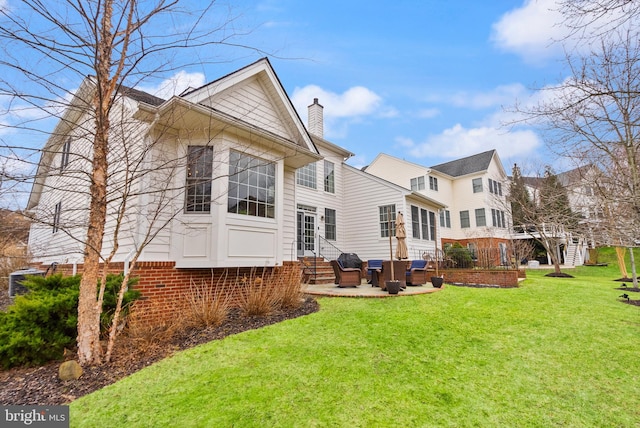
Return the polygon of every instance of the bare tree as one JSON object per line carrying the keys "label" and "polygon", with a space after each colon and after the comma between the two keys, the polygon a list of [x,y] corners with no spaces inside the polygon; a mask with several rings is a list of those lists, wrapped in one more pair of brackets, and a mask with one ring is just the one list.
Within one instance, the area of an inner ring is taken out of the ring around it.
{"label": "bare tree", "polygon": [[600,232],[609,238],[609,244],[633,246],[640,236],[640,37],[638,24],[640,1],[593,1],[562,2],[567,24],[585,31],[579,34],[588,47],[588,53],[583,49],[573,51],[565,57],[570,76],[559,84],[545,89],[546,97],[534,107],[521,110],[528,119],[532,119],[546,128],[549,149],[571,163],[577,165],[590,165],[600,173],[585,178],[595,193],[602,219]]}
{"label": "bare tree", "polygon": [[[511,205],[511,212],[519,213],[514,219],[514,228],[528,235],[543,246],[554,267],[554,274],[561,274],[560,264],[562,260],[561,247],[568,244],[567,239],[573,233],[580,232],[580,217],[571,209],[566,189],[559,181],[556,175],[548,165],[543,172],[535,177],[523,177],[519,167],[514,165],[508,200]],[[523,192],[527,193],[526,197]]]}
{"label": "bare tree", "polygon": [[[0,64],[0,95],[9,100],[4,113],[14,128],[25,134],[50,131],[41,121],[55,116],[60,122],[49,138],[53,143],[41,151],[33,146],[3,140],[2,155],[8,158],[13,156],[36,165],[35,154],[47,159],[58,153],[69,133],[75,130],[86,144],[86,153],[76,152],[80,161],[89,163],[88,173],[80,167],[75,172],[75,178],[90,183],[85,207],[77,206],[76,225],[70,225],[64,232],[77,238],[71,231],[85,225],[86,236],[78,242],[84,254],[82,281],[80,287],[78,327],[78,356],[82,364],[102,363],[103,352],[100,342],[100,314],[108,265],[118,248],[118,233],[127,223],[124,217],[131,197],[144,197],[134,191],[131,183],[139,184],[145,172],[146,153],[113,152],[115,140],[125,143],[116,146],[124,148],[132,130],[119,120],[127,103],[122,99],[129,87],[154,79],[157,74],[188,65],[187,56],[181,56],[182,50],[223,45],[234,46],[233,39],[236,33],[227,31],[232,19],[224,13],[220,19],[214,14],[213,1],[203,9],[192,13],[179,9],[177,0],[146,2],[131,0],[109,0],[90,2],[68,0],[52,3],[35,0],[24,0],[16,6],[0,10],[0,37],[4,51]],[[141,251],[169,219],[151,215],[147,229],[141,235],[132,260],[134,264]],[[106,231],[110,234],[113,251],[104,259],[102,253]],[[68,87],[88,75],[92,77],[75,92]],[[115,230],[105,231],[107,216],[115,216]],[[156,208],[168,203],[162,195],[152,198]],[[56,174],[50,167],[41,167],[37,173],[41,176]],[[35,177],[25,174],[11,177],[15,183]],[[194,56],[199,63],[207,60],[199,49]],[[123,186],[114,185],[113,175],[120,177]],[[36,219],[55,218],[51,212]],[[166,164],[166,172],[176,165]],[[66,185],[74,186],[72,178]]]}
{"label": "bare tree", "polygon": [[558,10],[564,18],[563,24],[570,29],[570,35],[576,37],[580,40],[587,43],[593,40],[598,40],[623,27],[635,26],[640,16],[640,2],[636,0],[558,0]]}

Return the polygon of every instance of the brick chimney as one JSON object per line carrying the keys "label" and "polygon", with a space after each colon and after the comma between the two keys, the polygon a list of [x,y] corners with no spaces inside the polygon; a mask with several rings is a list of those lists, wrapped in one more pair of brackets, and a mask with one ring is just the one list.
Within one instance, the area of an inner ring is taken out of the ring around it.
{"label": "brick chimney", "polygon": [[308,129],[310,133],[316,136],[323,138],[323,106],[318,103],[318,98],[314,98],[313,104],[308,107]]}

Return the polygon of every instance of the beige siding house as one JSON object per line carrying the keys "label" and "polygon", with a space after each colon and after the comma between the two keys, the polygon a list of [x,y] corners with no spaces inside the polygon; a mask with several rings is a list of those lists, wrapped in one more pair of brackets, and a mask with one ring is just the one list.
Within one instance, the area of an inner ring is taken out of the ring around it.
{"label": "beige siding house", "polygon": [[366,172],[410,189],[420,194],[438,201],[445,207],[438,212],[440,236],[444,242],[460,242],[471,247],[476,246],[505,244],[511,235],[511,222],[506,197],[508,179],[496,150],[492,150],[430,167],[420,165],[385,154],[378,155],[370,165],[365,168]]}

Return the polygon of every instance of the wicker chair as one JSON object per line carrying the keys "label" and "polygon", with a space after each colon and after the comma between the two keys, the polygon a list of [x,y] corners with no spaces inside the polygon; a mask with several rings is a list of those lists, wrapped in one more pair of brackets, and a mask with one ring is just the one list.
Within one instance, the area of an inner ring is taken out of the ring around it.
{"label": "wicker chair", "polygon": [[407,270],[405,275],[406,277],[406,283],[409,285],[421,285],[427,283],[427,260],[413,260]]}
{"label": "wicker chair", "polygon": [[361,269],[355,268],[343,268],[337,260],[331,260],[330,263],[333,268],[335,276],[335,284],[342,288],[347,287],[358,287],[361,283]]}

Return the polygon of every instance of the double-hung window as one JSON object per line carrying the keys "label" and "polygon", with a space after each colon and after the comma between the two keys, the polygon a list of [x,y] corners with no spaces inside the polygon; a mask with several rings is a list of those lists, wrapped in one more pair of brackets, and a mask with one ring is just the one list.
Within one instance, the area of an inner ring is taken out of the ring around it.
{"label": "double-hung window", "polygon": [[489,191],[494,194],[501,196],[502,196],[502,187],[500,182],[490,179],[488,179],[489,187]]}
{"label": "double-hung window", "polygon": [[335,168],[334,163],[326,160],[324,162],[324,191],[330,193],[335,193]]}
{"label": "double-hung window", "polygon": [[188,146],[187,151],[187,164],[186,183],[185,206],[185,212],[190,213],[206,213],[210,212],[211,206],[212,177],[213,165],[213,147],[209,146]]}
{"label": "double-hung window", "polygon": [[486,218],[485,211],[484,207],[479,209],[475,209],[476,227],[486,226]]}
{"label": "double-hung window", "polygon": [[417,206],[412,205],[411,208],[411,213],[412,233],[412,237],[418,239],[420,239],[421,235],[419,209]]}
{"label": "double-hung window", "polygon": [[492,209],[492,222],[494,227],[506,228],[505,214],[504,211],[498,210],[496,209]]}
{"label": "double-hung window", "polygon": [[379,208],[379,216],[380,234],[381,238],[387,238],[391,236],[395,236],[395,223],[396,215],[395,211],[396,207],[394,203],[389,205],[381,206]]}
{"label": "double-hung window", "polygon": [[451,211],[442,209],[441,211],[440,209],[440,226],[442,227],[451,228],[451,223],[450,212]]}
{"label": "double-hung window", "polygon": [[55,233],[60,229],[61,220],[62,202],[59,202],[55,205],[54,209],[52,225],[53,229],[52,232]]}
{"label": "double-hung window", "polygon": [[60,170],[61,172],[65,170],[69,163],[70,151],[71,143],[70,139],[67,139],[64,143],[62,148]]}
{"label": "double-hung window", "polygon": [[421,209],[421,223],[422,235],[422,239],[427,240],[429,239],[429,230],[428,211],[425,209]]}
{"label": "double-hung window", "polygon": [[438,181],[436,177],[430,176],[429,177],[429,184],[430,190],[437,191],[438,191]]}
{"label": "double-hung window", "polygon": [[411,178],[410,182],[411,190],[413,191],[424,190],[425,188],[425,180],[424,176],[418,176],[420,177]]}
{"label": "double-hung window", "polygon": [[460,211],[460,220],[461,228],[469,228],[470,226],[469,211],[467,210],[463,210],[465,211]]}
{"label": "double-hung window", "polygon": [[479,193],[483,191],[482,180],[482,178],[476,178],[472,180],[473,192],[474,193]]}
{"label": "double-hung window", "polygon": [[337,233],[336,210],[327,208],[325,208],[325,239],[335,241],[337,238]]}
{"label": "double-hung window", "polygon": [[436,237],[436,216],[434,212],[430,211],[429,212],[429,218],[430,236],[429,240],[435,241]]}

